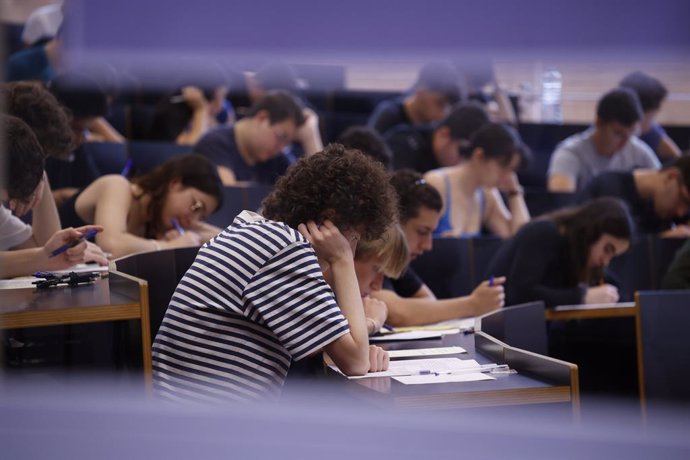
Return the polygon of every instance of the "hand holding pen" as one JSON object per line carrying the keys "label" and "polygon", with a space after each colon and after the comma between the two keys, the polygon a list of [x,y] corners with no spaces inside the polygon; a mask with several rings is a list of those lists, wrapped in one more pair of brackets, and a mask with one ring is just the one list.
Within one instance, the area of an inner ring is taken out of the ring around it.
{"label": "hand holding pen", "polygon": [[88,225],[76,229],[70,228],[60,230],[53,235],[46,243],[43,248],[48,257],[48,265],[45,269],[62,269],[70,267],[76,264],[84,262],[87,245],[85,240],[94,236],[103,230],[103,226]]}
{"label": "hand holding pen", "polygon": [[506,277],[496,277],[492,276],[487,280],[484,281],[469,295],[475,307],[475,315],[479,315],[503,306],[505,299],[505,294],[503,285],[506,281]]}

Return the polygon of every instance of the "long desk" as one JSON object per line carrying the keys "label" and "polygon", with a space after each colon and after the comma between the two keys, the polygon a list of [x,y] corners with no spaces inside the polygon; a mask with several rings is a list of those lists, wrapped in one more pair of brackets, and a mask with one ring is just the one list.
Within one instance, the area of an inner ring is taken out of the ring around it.
{"label": "long desk", "polygon": [[145,281],[123,273],[110,272],[108,277],[97,280],[93,284],[74,287],[58,287],[42,290],[33,288],[23,289],[5,289],[0,292],[0,329],[17,329],[35,327],[89,323],[135,319],[140,321],[144,375],[146,382],[150,383],[152,370],[151,355],[151,343],[148,304],[148,285]]}
{"label": "long desk", "polygon": [[[443,410],[448,409],[553,403],[570,403],[574,415],[579,414],[579,393],[577,381],[577,366],[537,354],[513,348],[481,332],[469,335],[457,334],[447,335],[440,339],[387,343],[384,347],[391,350],[455,346],[463,347],[468,353],[452,356],[464,359],[475,359],[481,364],[491,363],[506,364],[518,370],[517,374],[493,375],[497,380],[487,381],[417,385],[405,385],[389,377],[370,378],[350,380],[331,371],[336,377],[347,381],[347,388],[359,396],[370,398],[373,403],[405,409]],[[478,347],[484,350],[495,350],[485,355],[477,351]],[[548,368],[552,370],[559,368],[554,372],[540,372]]]}
{"label": "long desk", "polygon": [[635,318],[638,314],[635,302],[625,302],[615,304],[565,305],[545,310],[545,319],[548,321],[554,321],[584,319],[608,318],[625,317],[631,317]]}

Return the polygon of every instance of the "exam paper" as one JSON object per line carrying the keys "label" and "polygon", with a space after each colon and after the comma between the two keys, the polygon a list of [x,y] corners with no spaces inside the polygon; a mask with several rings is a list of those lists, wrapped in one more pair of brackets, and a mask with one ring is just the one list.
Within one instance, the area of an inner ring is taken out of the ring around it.
{"label": "exam paper", "polygon": [[476,373],[447,374],[441,375],[416,375],[400,376],[392,377],[396,380],[406,385],[444,383],[464,382],[488,380],[495,380],[495,378],[485,373],[476,372]]}
{"label": "exam paper", "polygon": [[38,280],[38,278],[31,277],[29,278],[5,279],[0,280],[0,289],[33,289],[37,286],[31,283]]}
{"label": "exam paper", "polygon": [[[380,372],[370,372],[362,376],[348,376],[349,379],[356,379],[378,377],[390,377],[408,375],[415,375],[422,371],[435,372],[445,372],[462,371],[474,367],[480,366],[476,360],[472,359],[464,360],[457,358],[434,358],[432,359],[423,359],[396,361],[389,362],[389,370]],[[339,371],[336,366],[331,366],[334,370]]]}
{"label": "exam paper", "polygon": [[390,358],[398,358],[420,356],[426,356],[445,355],[466,353],[465,349],[458,346],[452,346],[448,347],[427,348],[419,349],[393,350],[389,350],[388,353]]}
{"label": "exam paper", "polygon": [[456,334],[461,331],[458,329],[446,329],[444,330],[420,330],[396,333],[390,333],[369,337],[369,342],[399,341],[397,340],[416,340],[434,338],[439,338],[448,334]]}

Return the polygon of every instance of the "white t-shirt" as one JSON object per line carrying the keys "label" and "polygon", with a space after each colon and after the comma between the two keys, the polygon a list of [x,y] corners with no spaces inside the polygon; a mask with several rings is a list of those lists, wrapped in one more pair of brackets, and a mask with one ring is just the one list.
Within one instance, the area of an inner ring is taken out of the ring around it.
{"label": "white t-shirt", "polygon": [[582,190],[590,180],[600,173],[606,171],[616,171],[629,172],[637,168],[652,169],[659,169],[661,165],[656,155],[647,145],[636,137],[632,136],[622,149],[610,157],[599,154],[596,149],[592,140],[593,128],[569,137],[558,145],[551,158],[547,176],[561,175],[573,178],[576,183],[576,191]]}
{"label": "white t-shirt", "polygon": [[8,250],[21,244],[31,238],[33,232],[31,226],[25,223],[11,213],[12,212],[0,204],[0,250]]}

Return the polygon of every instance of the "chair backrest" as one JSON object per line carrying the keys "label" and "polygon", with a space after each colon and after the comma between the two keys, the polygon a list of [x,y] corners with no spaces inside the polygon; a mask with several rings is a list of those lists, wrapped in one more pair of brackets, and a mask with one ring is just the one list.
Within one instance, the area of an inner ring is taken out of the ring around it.
{"label": "chair backrest", "polygon": [[224,228],[231,224],[235,217],[244,210],[256,211],[259,209],[264,198],[272,191],[273,187],[269,185],[254,184],[240,187],[230,186],[223,187],[223,207],[215,213],[208,217],[207,222],[218,227]]}
{"label": "chair backrest", "polygon": [[97,168],[100,174],[104,175],[111,174],[120,174],[127,163],[127,149],[125,144],[104,142],[88,142],[80,146],[86,153],[92,157]]}
{"label": "chair backrest", "polygon": [[470,255],[470,239],[456,238],[436,238],[433,242],[433,249],[414,260],[411,265],[417,274],[438,298],[450,298],[469,294],[475,288],[472,283]]}
{"label": "chair backrest", "polygon": [[480,317],[481,330],[495,338],[513,347],[545,355],[548,353],[546,323],[544,314],[545,306],[541,300],[498,309],[488,313]]}
{"label": "chair backrest", "polygon": [[180,145],[172,143],[162,142],[138,141],[130,141],[128,144],[129,158],[133,160],[132,172],[137,175],[145,173],[163,163],[167,160],[176,156],[191,153],[193,147],[184,145]]}
{"label": "chair backrest", "polygon": [[159,328],[170,300],[179,282],[193,262],[200,248],[190,247],[135,254],[118,259],[115,263],[118,271],[146,280],[148,283],[151,337],[154,338]]}
{"label": "chair backrest", "polygon": [[553,193],[545,190],[533,189],[526,189],[524,197],[527,206],[531,217],[534,218],[549,212],[553,211],[575,204],[575,199],[576,195],[572,193]]}
{"label": "chair backrest", "polygon": [[686,337],[690,326],[690,290],[678,291],[639,291],[635,297],[638,310],[637,327],[638,367],[640,374],[640,390],[643,403],[677,401],[690,402],[690,367],[687,360],[690,355],[690,340]]}

